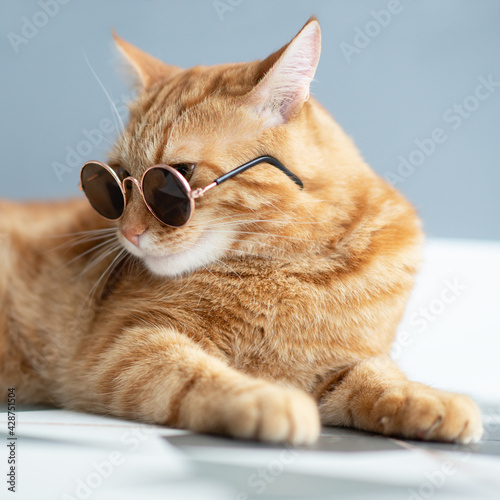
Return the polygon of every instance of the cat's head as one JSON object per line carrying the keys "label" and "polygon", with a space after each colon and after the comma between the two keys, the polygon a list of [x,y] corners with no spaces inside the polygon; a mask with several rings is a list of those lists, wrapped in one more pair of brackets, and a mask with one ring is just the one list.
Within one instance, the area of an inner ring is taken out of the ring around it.
{"label": "cat's head", "polygon": [[302,226],[318,217],[319,210],[311,202],[311,192],[320,189],[319,177],[309,163],[314,161],[314,140],[323,140],[311,127],[320,127],[320,123],[304,125],[313,111],[308,101],[310,86],[320,56],[320,26],[313,17],[289,43],[263,61],[206,67],[198,66],[185,70],[165,64],[114,35],[116,43],[137,76],[140,89],[138,100],[130,107],[130,121],[110,154],[109,165],[114,168],[123,167],[130,175],[139,180],[146,169],[157,164],[171,165],[183,173],[193,189],[205,186],[224,173],[258,156],[269,155],[275,157],[305,182],[303,191],[279,170],[266,164],[254,167],[206,193],[204,197],[197,200],[192,220],[182,228],[172,228],[161,224],[147,209],[135,185],[129,182],[128,201],[123,217],[118,221],[120,241],[128,251],[141,259],[149,270],[157,275],[176,276],[210,264],[227,256],[249,255],[274,256],[297,244]]}

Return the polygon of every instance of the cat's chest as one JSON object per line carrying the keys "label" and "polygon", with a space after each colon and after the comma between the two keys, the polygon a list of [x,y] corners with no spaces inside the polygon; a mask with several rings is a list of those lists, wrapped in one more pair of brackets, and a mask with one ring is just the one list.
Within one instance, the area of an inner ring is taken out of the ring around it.
{"label": "cat's chest", "polygon": [[203,329],[226,329],[233,332],[248,329],[259,331],[283,328],[288,319],[292,324],[308,316],[310,309],[330,293],[327,289],[299,276],[282,264],[264,263],[267,265],[243,265],[233,261],[230,266],[214,266],[188,276],[175,279],[168,279],[132,274],[127,276],[122,280],[114,294],[114,301],[131,301],[145,310],[160,310],[171,320],[183,323],[190,319],[189,323],[199,323]]}
{"label": "cat's chest", "polygon": [[291,272],[288,267],[267,265],[255,268],[238,267],[232,262],[233,272],[221,267],[194,274],[182,279],[171,280],[151,279],[140,281],[138,274],[125,277],[119,284],[108,302],[111,314],[117,310],[134,318],[161,326],[172,327],[210,349],[217,350],[234,366],[245,371],[263,374],[272,372],[273,378],[286,378],[291,370],[314,371],[314,366],[330,363],[332,350],[320,349],[319,337],[326,338],[330,328],[327,311],[319,318],[317,312],[322,303],[327,293],[319,289],[318,285]]}

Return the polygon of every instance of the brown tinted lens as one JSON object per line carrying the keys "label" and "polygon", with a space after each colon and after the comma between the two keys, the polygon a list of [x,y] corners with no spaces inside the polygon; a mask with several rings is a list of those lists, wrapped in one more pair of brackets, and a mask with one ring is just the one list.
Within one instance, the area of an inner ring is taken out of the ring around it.
{"label": "brown tinted lens", "polygon": [[186,187],[183,183],[181,179],[168,170],[161,168],[153,168],[146,173],[143,182],[143,191],[144,197],[149,206],[159,220],[170,226],[179,227],[187,223],[190,217],[192,208]]}
{"label": "brown tinted lens", "polygon": [[124,197],[119,184],[110,172],[102,166],[97,163],[87,163],[83,168],[81,174],[81,182],[82,188],[88,200],[93,208],[101,215],[106,218],[113,220],[120,218],[124,210]]}

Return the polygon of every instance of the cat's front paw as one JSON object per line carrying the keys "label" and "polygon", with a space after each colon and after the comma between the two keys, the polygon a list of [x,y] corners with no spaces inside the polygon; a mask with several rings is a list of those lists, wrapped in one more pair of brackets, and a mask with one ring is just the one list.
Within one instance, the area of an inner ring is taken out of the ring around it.
{"label": "cat's front paw", "polygon": [[251,387],[237,395],[228,402],[223,411],[225,412],[224,418],[227,428],[227,432],[234,437],[259,440],[271,442],[286,442],[296,445],[306,445],[315,442],[319,436],[320,428],[319,412],[315,401],[308,394],[298,389],[288,388],[268,384]]}
{"label": "cat's front paw", "polygon": [[411,439],[416,439],[451,442],[466,444],[479,441],[483,433],[480,409],[468,396],[441,391],[416,383],[411,383],[400,390],[392,390],[379,399],[374,408],[374,415],[383,434],[400,436]]}

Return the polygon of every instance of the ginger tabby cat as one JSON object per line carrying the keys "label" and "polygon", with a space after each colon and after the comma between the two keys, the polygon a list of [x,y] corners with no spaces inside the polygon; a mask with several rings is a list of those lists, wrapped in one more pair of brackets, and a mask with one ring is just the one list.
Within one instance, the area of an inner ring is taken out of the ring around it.
{"label": "ginger tabby cat", "polygon": [[321,424],[352,427],[400,437],[467,443],[481,439],[482,427],[479,409],[469,398],[408,381],[388,355],[419,266],[423,238],[419,220],[408,202],[368,167],[349,138],[308,92],[320,56],[320,26],[313,17],[292,41],[263,61],[183,69],[166,65],[114,35],[117,44],[134,71],[140,88],[138,100],[130,107],[130,120],[108,157],[109,166],[138,180],[151,165],[171,165],[182,172],[193,189],[202,187],[232,169],[263,154],[275,157],[304,183],[303,190],[280,170],[263,162],[197,198],[194,216],[185,226],[172,228],[161,223],[148,209],[133,181],[128,182],[124,214],[117,222],[102,218],[84,198],[51,203],[0,202],[2,257],[0,261],[0,383],[5,398],[9,387],[15,387],[18,403],[51,403],[62,407],[212,433],[300,445],[316,441]]}

